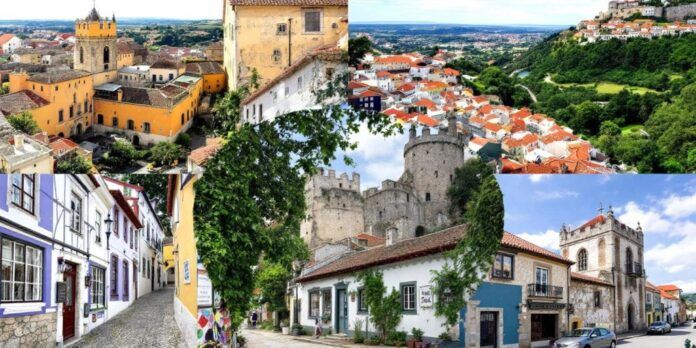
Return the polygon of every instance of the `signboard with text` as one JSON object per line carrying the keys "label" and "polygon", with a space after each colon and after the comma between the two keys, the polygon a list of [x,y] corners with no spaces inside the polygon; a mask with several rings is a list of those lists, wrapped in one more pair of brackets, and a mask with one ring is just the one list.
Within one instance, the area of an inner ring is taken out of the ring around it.
{"label": "signboard with text", "polygon": [[428,286],[421,286],[420,289],[420,306],[423,308],[429,308],[433,306],[433,301],[432,288],[429,284]]}

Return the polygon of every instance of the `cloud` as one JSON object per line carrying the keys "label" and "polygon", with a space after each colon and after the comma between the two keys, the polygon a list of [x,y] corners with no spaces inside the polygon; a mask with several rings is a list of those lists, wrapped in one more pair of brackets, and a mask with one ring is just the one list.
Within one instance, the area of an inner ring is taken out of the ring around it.
{"label": "cloud", "polygon": [[533,183],[538,183],[547,180],[551,178],[551,175],[547,174],[533,174],[527,176],[529,180]]}
{"label": "cloud", "polygon": [[519,237],[537,245],[544,248],[555,251],[559,251],[559,232],[550,229],[545,232],[541,233],[525,233],[515,234]]}
{"label": "cloud", "polygon": [[696,281],[694,280],[685,281],[683,280],[679,280],[672,282],[676,285],[683,290],[684,293],[692,293],[696,292]]}
{"label": "cloud", "polygon": [[662,214],[653,208],[645,209],[641,207],[634,201],[630,201],[624,206],[619,208],[623,212],[618,217],[618,219],[627,225],[636,228],[639,221],[644,232],[645,233],[668,233],[672,232],[672,223],[663,217]]}
{"label": "cloud", "polygon": [[545,191],[536,191],[534,194],[534,199],[539,201],[543,201],[556,200],[567,198],[576,198],[579,196],[579,192],[575,191],[565,190],[547,190]]}
{"label": "cloud", "polygon": [[672,195],[662,201],[662,205],[664,209],[665,214],[671,217],[680,218],[687,217],[696,213],[696,193],[690,194],[692,195],[682,196]]}

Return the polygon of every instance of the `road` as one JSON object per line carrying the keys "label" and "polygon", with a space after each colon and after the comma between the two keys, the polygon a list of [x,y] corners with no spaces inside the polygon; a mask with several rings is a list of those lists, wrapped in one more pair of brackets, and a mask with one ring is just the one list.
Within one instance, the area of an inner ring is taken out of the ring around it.
{"label": "road", "polygon": [[691,324],[687,326],[673,328],[671,333],[660,335],[655,335],[643,336],[622,340],[619,342],[618,347],[634,348],[650,348],[659,347],[661,348],[684,347],[684,343],[687,338],[691,340],[692,344],[696,344],[696,331]]}
{"label": "road", "polygon": [[287,335],[283,335],[274,332],[261,330],[262,329],[245,330],[243,329],[241,333],[247,340],[246,348],[282,348],[323,347],[333,347],[331,346],[311,343],[304,341],[295,340],[293,336]]}
{"label": "road", "polygon": [[529,94],[534,103],[537,103],[537,98],[535,94],[526,86],[519,84],[517,86],[522,88],[526,90]]}
{"label": "road", "polygon": [[85,336],[70,347],[93,347],[97,348],[110,347],[167,347],[186,348],[185,344],[174,318],[173,299],[173,288],[169,287],[142,297],[138,299],[129,307]]}

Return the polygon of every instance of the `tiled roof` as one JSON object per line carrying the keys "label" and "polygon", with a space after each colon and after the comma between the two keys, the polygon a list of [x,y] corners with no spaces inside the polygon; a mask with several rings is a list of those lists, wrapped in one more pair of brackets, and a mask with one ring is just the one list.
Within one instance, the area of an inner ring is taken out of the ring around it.
{"label": "tiled roof", "polygon": [[151,65],[151,69],[178,69],[179,64],[177,62],[170,60],[166,60],[162,59],[157,61],[153,64]]}
{"label": "tiled roof", "polygon": [[231,5],[236,6],[348,6],[348,0],[229,0]]}
{"label": "tiled roof", "polygon": [[206,146],[193,150],[188,156],[191,161],[200,166],[202,166],[222,148],[223,144],[222,138],[212,138],[206,140]]}
{"label": "tiled roof", "polygon": [[651,291],[654,292],[660,292],[660,291],[655,285],[648,281],[646,283],[646,289]]}
{"label": "tiled roof", "polygon": [[49,104],[49,102],[29,90],[25,90],[18,92],[0,96],[0,114],[9,115],[17,114],[25,111],[29,111]]}
{"label": "tiled roof", "polygon": [[668,285],[660,285],[656,286],[659,290],[670,291],[680,291],[681,289],[675,285],[671,284],[666,284]]}
{"label": "tiled roof", "polygon": [[41,73],[33,75],[29,78],[29,81],[41,83],[55,83],[67,81],[81,78],[85,77],[90,76],[90,73],[84,71],[76,70],[60,70],[62,71],[57,71]]}
{"label": "tiled roof", "polygon": [[586,282],[613,287],[613,284],[603,279],[587,275],[574,272],[571,272],[571,280],[578,281]]}
{"label": "tiled roof", "polygon": [[199,75],[212,74],[224,74],[224,70],[220,64],[215,62],[191,62],[186,65],[186,73],[190,73]]}
{"label": "tiled roof", "polygon": [[364,240],[367,242],[367,246],[370,247],[377,246],[385,243],[385,238],[383,238],[364,233],[360,233],[355,237],[359,240]]}
{"label": "tiled roof", "polygon": [[563,263],[570,264],[574,264],[574,262],[560,255],[543,248],[521,238],[509,232],[505,232],[502,240],[501,245],[504,246],[519,250],[520,251],[555,260]]}
{"label": "tiled roof", "polygon": [[[667,299],[673,300],[677,300],[679,299],[666,291],[662,289],[659,289],[660,291],[660,296]],[[659,288],[659,286],[657,287]]]}
{"label": "tiled roof", "polygon": [[577,229],[579,230],[583,229],[587,227],[592,227],[597,224],[602,223],[604,223],[606,221],[606,217],[603,215],[598,215],[586,222]]}
{"label": "tiled roof", "polygon": [[126,200],[121,191],[117,190],[110,190],[111,195],[114,197],[116,202],[124,213],[127,215],[129,219],[133,224],[135,228],[139,229],[143,227],[140,221],[137,216],[133,211],[131,207]]}
{"label": "tiled roof", "polygon": [[6,43],[10,40],[16,36],[12,34],[2,34],[4,35],[0,35],[0,45],[2,45]]}
{"label": "tiled roof", "polygon": [[333,275],[349,273],[373,267],[435,254],[454,249],[466,232],[466,225],[460,225],[445,230],[420,237],[406,240],[387,246],[373,248],[368,250],[347,255],[333,262],[300,277],[297,281],[306,281],[328,277]]}

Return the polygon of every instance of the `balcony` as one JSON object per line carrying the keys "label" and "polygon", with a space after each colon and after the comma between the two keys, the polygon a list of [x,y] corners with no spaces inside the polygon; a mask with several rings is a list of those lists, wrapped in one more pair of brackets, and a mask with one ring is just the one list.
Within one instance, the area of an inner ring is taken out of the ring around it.
{"label": "balcony", "polygon": [[637,262],[632,262],[634,263],[627,263],[625,268],[626,270],[626,274],[630,276],[632,276],[641,277],[643,273],[642,265],[641,264]]}
{"label": "balcony", "polygon": [[547,285],[548,284],[528,284],[527,291],[528,289],[528,296],[531,297],[554,298],[559,299],[563,298],[563,287]]}
{"label": "balcony", "polygon": [[651,303],[647,303],[646,302],[645,307],[646,312],[654,311],[653,310],[653,305]]}

